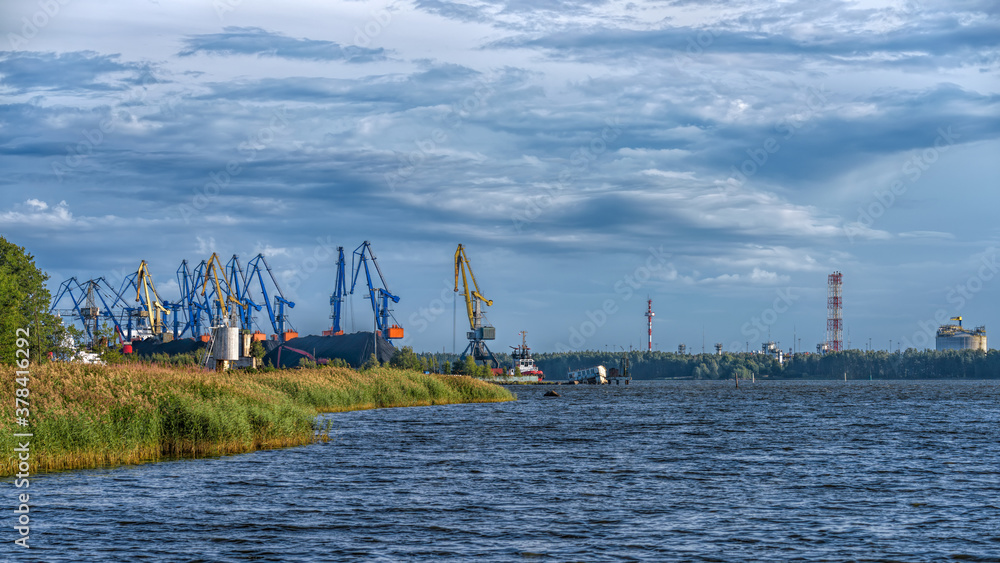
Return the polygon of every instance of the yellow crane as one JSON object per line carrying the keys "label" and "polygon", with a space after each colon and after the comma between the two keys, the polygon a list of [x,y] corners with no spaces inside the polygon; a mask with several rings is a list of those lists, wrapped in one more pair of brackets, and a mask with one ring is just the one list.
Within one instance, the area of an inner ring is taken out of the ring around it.
{"label": "yellow crane", "polygon": [[140,316],[147,318],[153,334],[157,335],[163,332],[163,321],[160,314],[166,315],[171,312],[164,307],[159,297],[151,278],[146,260],[142,260],[137,271],[136,284],[137,292],[136,297],[136,301],[144,307],[140,312]]}
{"label": "yellow crane", "polygon": [[[212,256],[206,265],[204,272],[204,277],[202,285],[202,296],[206,295],[206,291],[210,278],[214,283],[216,299],[220,307],[221,315],[221,324],[228,326],[229,322],[228,315],[227,302],[234,302],[237,306],[246,307],[246,305],[232,295],[232,288],[228,280],[225,275],[225,268],[216,253],[213,252]],[[220,270],[222,273],[221,279],[227,288],[224,299],[220,282]]]}
{"label": "yellow crane", "polygon": [[[461,273],[463,289],[471,331],[467,333],[469,344],[462,355],[472,355],[475,360],[488,364],[493,368],[499,368],[499,362],[486,345],[485,340],[495,340],[495,328],[484,321],[483,306],[492,306],[493,302],[485,298],[481,293],[462,244],[458,244],[454,260],[455,292],[459,292],[459,274]],[[471,292],[469,282],[470,278],[472,282]]]}

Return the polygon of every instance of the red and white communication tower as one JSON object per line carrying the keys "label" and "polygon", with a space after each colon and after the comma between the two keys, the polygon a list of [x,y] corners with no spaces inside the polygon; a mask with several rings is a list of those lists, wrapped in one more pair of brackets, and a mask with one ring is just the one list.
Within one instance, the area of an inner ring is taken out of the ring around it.
{"label": "red and white communication tower", "polygon": [[843,349],[842,286],[842,274],[838,272],[828,275],[828,313],[826,337],[826,350],[835,352]]}
{"label": "red and white communication tower", "polygon": [[648,299],[647,303],[648,307],[647,311],[645,314],[648,320],[648,350],[652,352],[652,321],[655,314],[652,310],[651,299]]}

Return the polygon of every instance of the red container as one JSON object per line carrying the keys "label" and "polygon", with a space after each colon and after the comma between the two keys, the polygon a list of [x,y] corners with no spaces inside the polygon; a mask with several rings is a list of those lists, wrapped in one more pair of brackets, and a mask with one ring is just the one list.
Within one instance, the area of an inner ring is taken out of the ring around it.
{"label": "red container", "polygon": [[123,354],[132,354],[133,352],[133,348],[131,344],[124,344],[122,350]]}

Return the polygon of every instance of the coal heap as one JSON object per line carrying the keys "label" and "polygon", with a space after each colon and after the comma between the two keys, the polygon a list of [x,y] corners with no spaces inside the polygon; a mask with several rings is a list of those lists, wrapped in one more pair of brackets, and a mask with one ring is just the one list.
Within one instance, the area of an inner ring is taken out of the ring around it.
{"label": "coal heap", "polygon": [[170,356],[181,354],[189,353],[206,346],[206,343],[199,341],[192,338],[178,339],[168,342],[163,342],[155,338],[148,338],[144,340],[132,342],[133,354],[141,356],[151,356],[155,354],[166,354]]}
{"label": "coal heap", "polygon": [[[266,346],[268,351],[264,358],[264,365],[284,367],[296,367],[302,357],[308,357],[295,350],[299,350],[313,355],[318,359],[341,359],[347,361],[351,367],[357,368],[364,364],[374,351],[373,332],[358,332],[335,336],[306,336],[292,339],[283,343],[268,341]],[[378,358],[381,363],[389,362],[395,351],[393,345],[379,334],[378,339]]]}

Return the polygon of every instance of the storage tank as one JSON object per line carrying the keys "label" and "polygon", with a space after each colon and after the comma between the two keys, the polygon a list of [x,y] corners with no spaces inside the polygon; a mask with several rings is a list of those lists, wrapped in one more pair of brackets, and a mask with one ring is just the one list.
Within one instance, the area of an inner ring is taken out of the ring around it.
{"label": "storage tank", "polygon": [[971,330],[962,328],[961,325],[954,325],[950,324],[939,327],[936,337],[936,350],[940,351],[949,350],[979,350],[985,352],[987,349],[987,340],[985,326],[981,326]]}
{"label": "storage tank", "polygon": [[240,355],[240,329],[237,327],[219,327],[214,330],[215,342],[213,348],[213,357],[217,360],[224,360],[235,361],[239,359]]}

